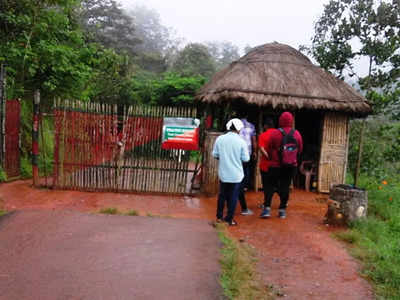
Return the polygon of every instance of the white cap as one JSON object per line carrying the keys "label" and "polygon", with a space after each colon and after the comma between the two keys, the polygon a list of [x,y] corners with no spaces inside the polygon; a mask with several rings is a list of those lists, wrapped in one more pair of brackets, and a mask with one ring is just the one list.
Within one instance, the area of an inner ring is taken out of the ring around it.
{"label": "white cap", "polygon": [[234,118],[227,122],[226,126],[227,130],[231,130],[231,129],[232,123],[238,132],[239,131],[244,127],[243,123],[240,119],[236,118]]}

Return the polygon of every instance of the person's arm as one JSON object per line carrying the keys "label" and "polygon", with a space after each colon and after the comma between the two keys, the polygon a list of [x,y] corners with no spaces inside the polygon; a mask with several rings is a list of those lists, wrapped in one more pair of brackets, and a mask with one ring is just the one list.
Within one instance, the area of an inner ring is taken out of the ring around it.
{"label": "person's arm", "polygon": [[297,134],[296,135],[298,143],[299,151],[299,153],[302,153],[303,151],[303,142],[301,134],[297,131],[296,132]]}
{"label": "person's arm", "polygon": [[259,149],[263,156],[264,155],[268,160],[269,158],[269,156],[267,152],[264,148],[265,147],[260,147]]}
{"label": "person's arm", "polygon": [[261,153],[263,155],[268,159],[269,159],[269,155],[266,149],[266,136],[265,134],[261,134],[259,138],[259,141],[258,146]]}
{"label": "person's arm", "polygon": [[253,159],[256,159],[257,155],[257,150],[258,152],[257,147],[258,149],[257,145],[256,136],[254,135],[251,137],[253,152],[252,151]]}
{"label": "person's arm", "polygon": [[250,159],[250,157],[247,145],[246,144],[243,139],[242,141],[241,154],[241,158],[242,162],[248,162]]}

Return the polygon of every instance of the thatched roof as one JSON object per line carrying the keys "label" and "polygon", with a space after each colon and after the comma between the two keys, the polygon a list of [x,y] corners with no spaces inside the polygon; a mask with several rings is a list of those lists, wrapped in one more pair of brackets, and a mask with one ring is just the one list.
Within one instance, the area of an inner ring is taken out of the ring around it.
{"label": "thatched roof", "polygon": [[289,46],[277,43],[270,43],[255,48],[237,61],[214,75],[213,77],[197,94],[196,99],[203,102],[215,102],[232,101],[236,99],[241,99],[247,103],[279,109],[288,110],[306,109],[338,111],[352,113],[358,115],[366,115],[371,112],[371,108],[364,97],[347,84],[321,68],[312,64],[310,60],[300,52]]}

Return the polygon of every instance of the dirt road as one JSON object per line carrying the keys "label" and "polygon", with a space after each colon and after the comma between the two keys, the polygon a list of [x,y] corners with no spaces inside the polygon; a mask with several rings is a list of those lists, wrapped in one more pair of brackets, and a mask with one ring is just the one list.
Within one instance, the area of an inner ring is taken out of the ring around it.
{"label": "dirt road", "polygon": [[16,212],[0,219],[0,299],[9,300],[29,299],[34,300],[83,299],[109,300],[148,299],[220,299],[222,291],[218,283],[219,269],[219,242],[215,231],[204,221],[196,220],[149,217],[118,216],[87,214],[74,211],[25,210]]}
{"label": "dirt road", "polygon": [[[276,218],[278,201],[274,198],[271,219],[265,220],[257,218],[260,211],[257,206],[262,199],[262,193],[247,192],[248,207],[255,211],[256,215],[250,216],[236,216],[239,226],[230,228],[231,233],[236,237],[249,243],[257,249],[259,259],[258,268],[265,283],[272,286],[278,295],[285,295],[285,299],[313,299],[334,300],[338,299],[353,300],[361,299],[365,300],[374,299],[374,294],[368,282],[359,276],[360,265],[347,253],[343,244],[331,236],[334,229],[325,226],[322,221],[326,211],[325,196],[296,190],[291,196],[288,211],[288,218],[284,220]],[[215,217],[216,197],[180,197],[102,193],[89,193],[43,190],[30,189],[28,182],[19,181],[9,184],[0,185],[0,207],[10,210],[16,209],[21,210],[29,209],[60,210],[71,209],[84,212],[97,211],[103,207],[115,207],[122,211],[133,209],[137,210],[142,216],[148,213],[173,216],[177,218],[213,220]]]}

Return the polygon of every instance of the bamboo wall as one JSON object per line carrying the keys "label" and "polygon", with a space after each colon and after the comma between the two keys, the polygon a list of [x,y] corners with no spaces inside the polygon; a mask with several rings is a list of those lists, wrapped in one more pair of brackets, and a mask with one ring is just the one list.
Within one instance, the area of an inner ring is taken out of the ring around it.
{"label": "bamboo wall", "polygon": [[212,154],[213,146],[217,137],[224,133],[218,132],[207,131],[205,134],[204,147],[203,155],[202,178],[202,191],[209,196],[218,194],[219,185],[218,172],[218,160],[213,157]]}
{"label": "bamboo wall", "polygon": [[339,184],[344,183],[345,179],[348,152],[349,130],[349,118],[347,115],[331,112],[324,115],[321,149],[318,173],[318,192],[329,193],[330,187],[334,184]]}

